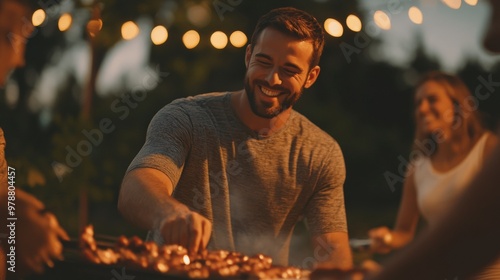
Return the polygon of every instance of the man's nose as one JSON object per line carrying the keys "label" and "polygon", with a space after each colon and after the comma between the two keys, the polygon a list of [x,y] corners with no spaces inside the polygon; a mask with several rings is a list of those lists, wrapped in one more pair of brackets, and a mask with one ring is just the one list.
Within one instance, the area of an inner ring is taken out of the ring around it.
{"label": "man's nose", "polygon": [[283,84],[282,83],[282,81],[277,70],[273,69],[272,69],[270,73],[268,74],[267,81],[268,82],[270,86],[279,85]]}

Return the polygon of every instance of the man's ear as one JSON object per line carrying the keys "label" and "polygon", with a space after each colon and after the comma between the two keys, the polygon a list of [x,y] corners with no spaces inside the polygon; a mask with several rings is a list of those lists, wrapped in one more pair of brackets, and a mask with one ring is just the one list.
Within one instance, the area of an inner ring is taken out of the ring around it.
{"label": "man's ear", "polygon": [[246,49],[245,58],[245,62],[246,68],[248,68],[249,62],[251,58],[252,53],[252,49],[250,44],[248,45],[247,45]]}
{"label": "man's ear", "polygon": [[309,71],[309,72],[307,76],[306,81],[304,87],[307,88],[311,87],[315,82],[316,81],[318,76],[319,76],[320,71],[320,67],[318,65],[314,67]]}

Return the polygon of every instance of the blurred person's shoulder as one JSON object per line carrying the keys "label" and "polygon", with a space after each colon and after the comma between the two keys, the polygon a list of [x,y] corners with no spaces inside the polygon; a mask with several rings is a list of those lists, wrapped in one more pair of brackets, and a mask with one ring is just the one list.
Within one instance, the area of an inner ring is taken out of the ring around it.
{"label": "blurred person's shoulder", "polygon": [[5,141],[3,129],[0,127],[0,145],[5,145]]}

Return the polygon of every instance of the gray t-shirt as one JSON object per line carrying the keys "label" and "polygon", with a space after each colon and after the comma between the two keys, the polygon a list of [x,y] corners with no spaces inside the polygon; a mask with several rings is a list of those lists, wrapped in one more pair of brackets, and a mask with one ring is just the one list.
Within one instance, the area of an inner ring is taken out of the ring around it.
{"label": "gray t-shirt", "polygon": [[[288,263],[289,246],[294,226],[301,217],[305,217],[312,235],[347,231],[343,192],[343,185],[345,178],[345,167],[341,149],[335,140],[296,111],[292,112],[285,126],[268,137],[262,138],[248,128],[240,121],[231,105],[231,93],[211,93],[176,100],[159,111],[149,125],[145,144],[129,166],[128,171],[142,167],[155,168],[165,173],[171,180],[174,186],[173,197],[212,221],[213,229],[209,249],[223,249],[250,254],[263,253],[273,257],[274,263],[284,265]],[[157,232],[155,240],[161,242]]]}

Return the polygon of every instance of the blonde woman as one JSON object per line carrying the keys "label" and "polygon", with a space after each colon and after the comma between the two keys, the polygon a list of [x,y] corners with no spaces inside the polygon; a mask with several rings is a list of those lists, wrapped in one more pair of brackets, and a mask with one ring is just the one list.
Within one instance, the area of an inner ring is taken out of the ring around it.
{"label": "blonde woman", "polygon": [[[414,111],[416,124],[414,147],[411,154],[412,163],[407,171],[402,198],[396,222],[393,229],[382,227],[371,229],[368,234],[372,240],[372,249],[379,253],[387,253],[392,250],[403,247],[414,238],[418,221],[421,215],[430,226],[437,223],[439,219],[450,207],[462,193],[469,182],[482,167],[484,160],[497,143],[497,137],[483,128],[477,109],[477,100],[459,78],[442,72],[430,72],[417,85],[414,99],[415,103]],[[500,279],[500,261],[478,274],[473,279]]]}

